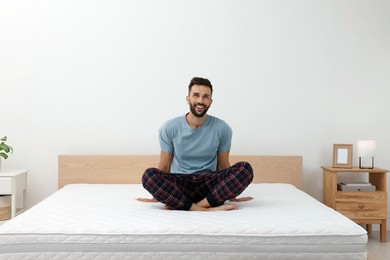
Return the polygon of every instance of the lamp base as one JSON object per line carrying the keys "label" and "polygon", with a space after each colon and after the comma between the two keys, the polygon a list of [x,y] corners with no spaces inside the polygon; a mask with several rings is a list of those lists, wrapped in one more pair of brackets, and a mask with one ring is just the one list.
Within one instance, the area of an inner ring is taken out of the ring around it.
{"label": "lamp base", "polygon": [[359,168],[362,169],[373,169],[374,167],[374,157],[359,157]]}

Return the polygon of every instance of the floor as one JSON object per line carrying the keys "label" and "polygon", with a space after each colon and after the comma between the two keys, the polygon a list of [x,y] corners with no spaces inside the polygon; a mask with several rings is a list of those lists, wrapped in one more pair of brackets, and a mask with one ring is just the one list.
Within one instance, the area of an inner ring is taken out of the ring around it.
{"label": "floor", "polygon": [[390,231],[387,232],[387,242],[380,242],[379,237],[379,231],[373,231],[371,236],[369,237],[368,242],[368,260],[381,260],[390,259]]}

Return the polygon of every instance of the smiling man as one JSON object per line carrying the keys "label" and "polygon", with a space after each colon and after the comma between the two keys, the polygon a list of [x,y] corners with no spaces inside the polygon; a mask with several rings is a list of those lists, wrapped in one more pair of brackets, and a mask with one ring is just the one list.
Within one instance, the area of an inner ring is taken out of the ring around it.
{"label": "smiling man", "polygon": [[207,114],[208,110],[213,102],[212,96],[213,90],[211,82],[207,79],[195,77],[189,83],[187,100],[190,110],[186,115],[174,118],[163,124],[159,131],[159,139],[161,150],[159,163],[157,168],[150,168],[146,170],[142,178],[143,187],[152,194],[153,199],[140,198],[139,201],[158,201],[163,203],[169,208],[183,210],[205,211],[210,210],[233,210],[238,208],[236,204],[224,204],[226,200],[243,201],[253,199],[249,197],[235,198],[243,192],[253,179],[253,170],[248,162],[239,162],[231,166],[229,160],[229,154],[231,146],[232,130],[226,122],[216,117]]}

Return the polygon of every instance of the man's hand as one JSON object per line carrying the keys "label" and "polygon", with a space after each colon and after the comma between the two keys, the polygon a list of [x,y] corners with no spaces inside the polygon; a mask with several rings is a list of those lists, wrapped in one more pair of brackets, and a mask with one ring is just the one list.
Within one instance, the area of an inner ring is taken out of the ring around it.
{"label": "man's hand", "polygon": [[249,201],[255,198],[251,197],[247,196],[249,197],[234,198],[229,200],[229,201],[234,202],[242,202]]}
{"label": "man's hand", "polygon": [[157,202],[157,201],[154,197],[152,198],[137,198],[138,201],[145,202]]}

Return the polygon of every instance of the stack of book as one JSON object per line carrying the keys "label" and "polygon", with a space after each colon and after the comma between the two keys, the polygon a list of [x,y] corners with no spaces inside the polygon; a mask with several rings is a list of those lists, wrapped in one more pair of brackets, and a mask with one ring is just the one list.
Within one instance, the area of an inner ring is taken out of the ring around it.
{"label": "stack of book", "polygon": [[370,183],[368,182],[342,182],[338,184],[338,190],[343,191],[365,191],[369,192],[376,191],[376,187]]}

